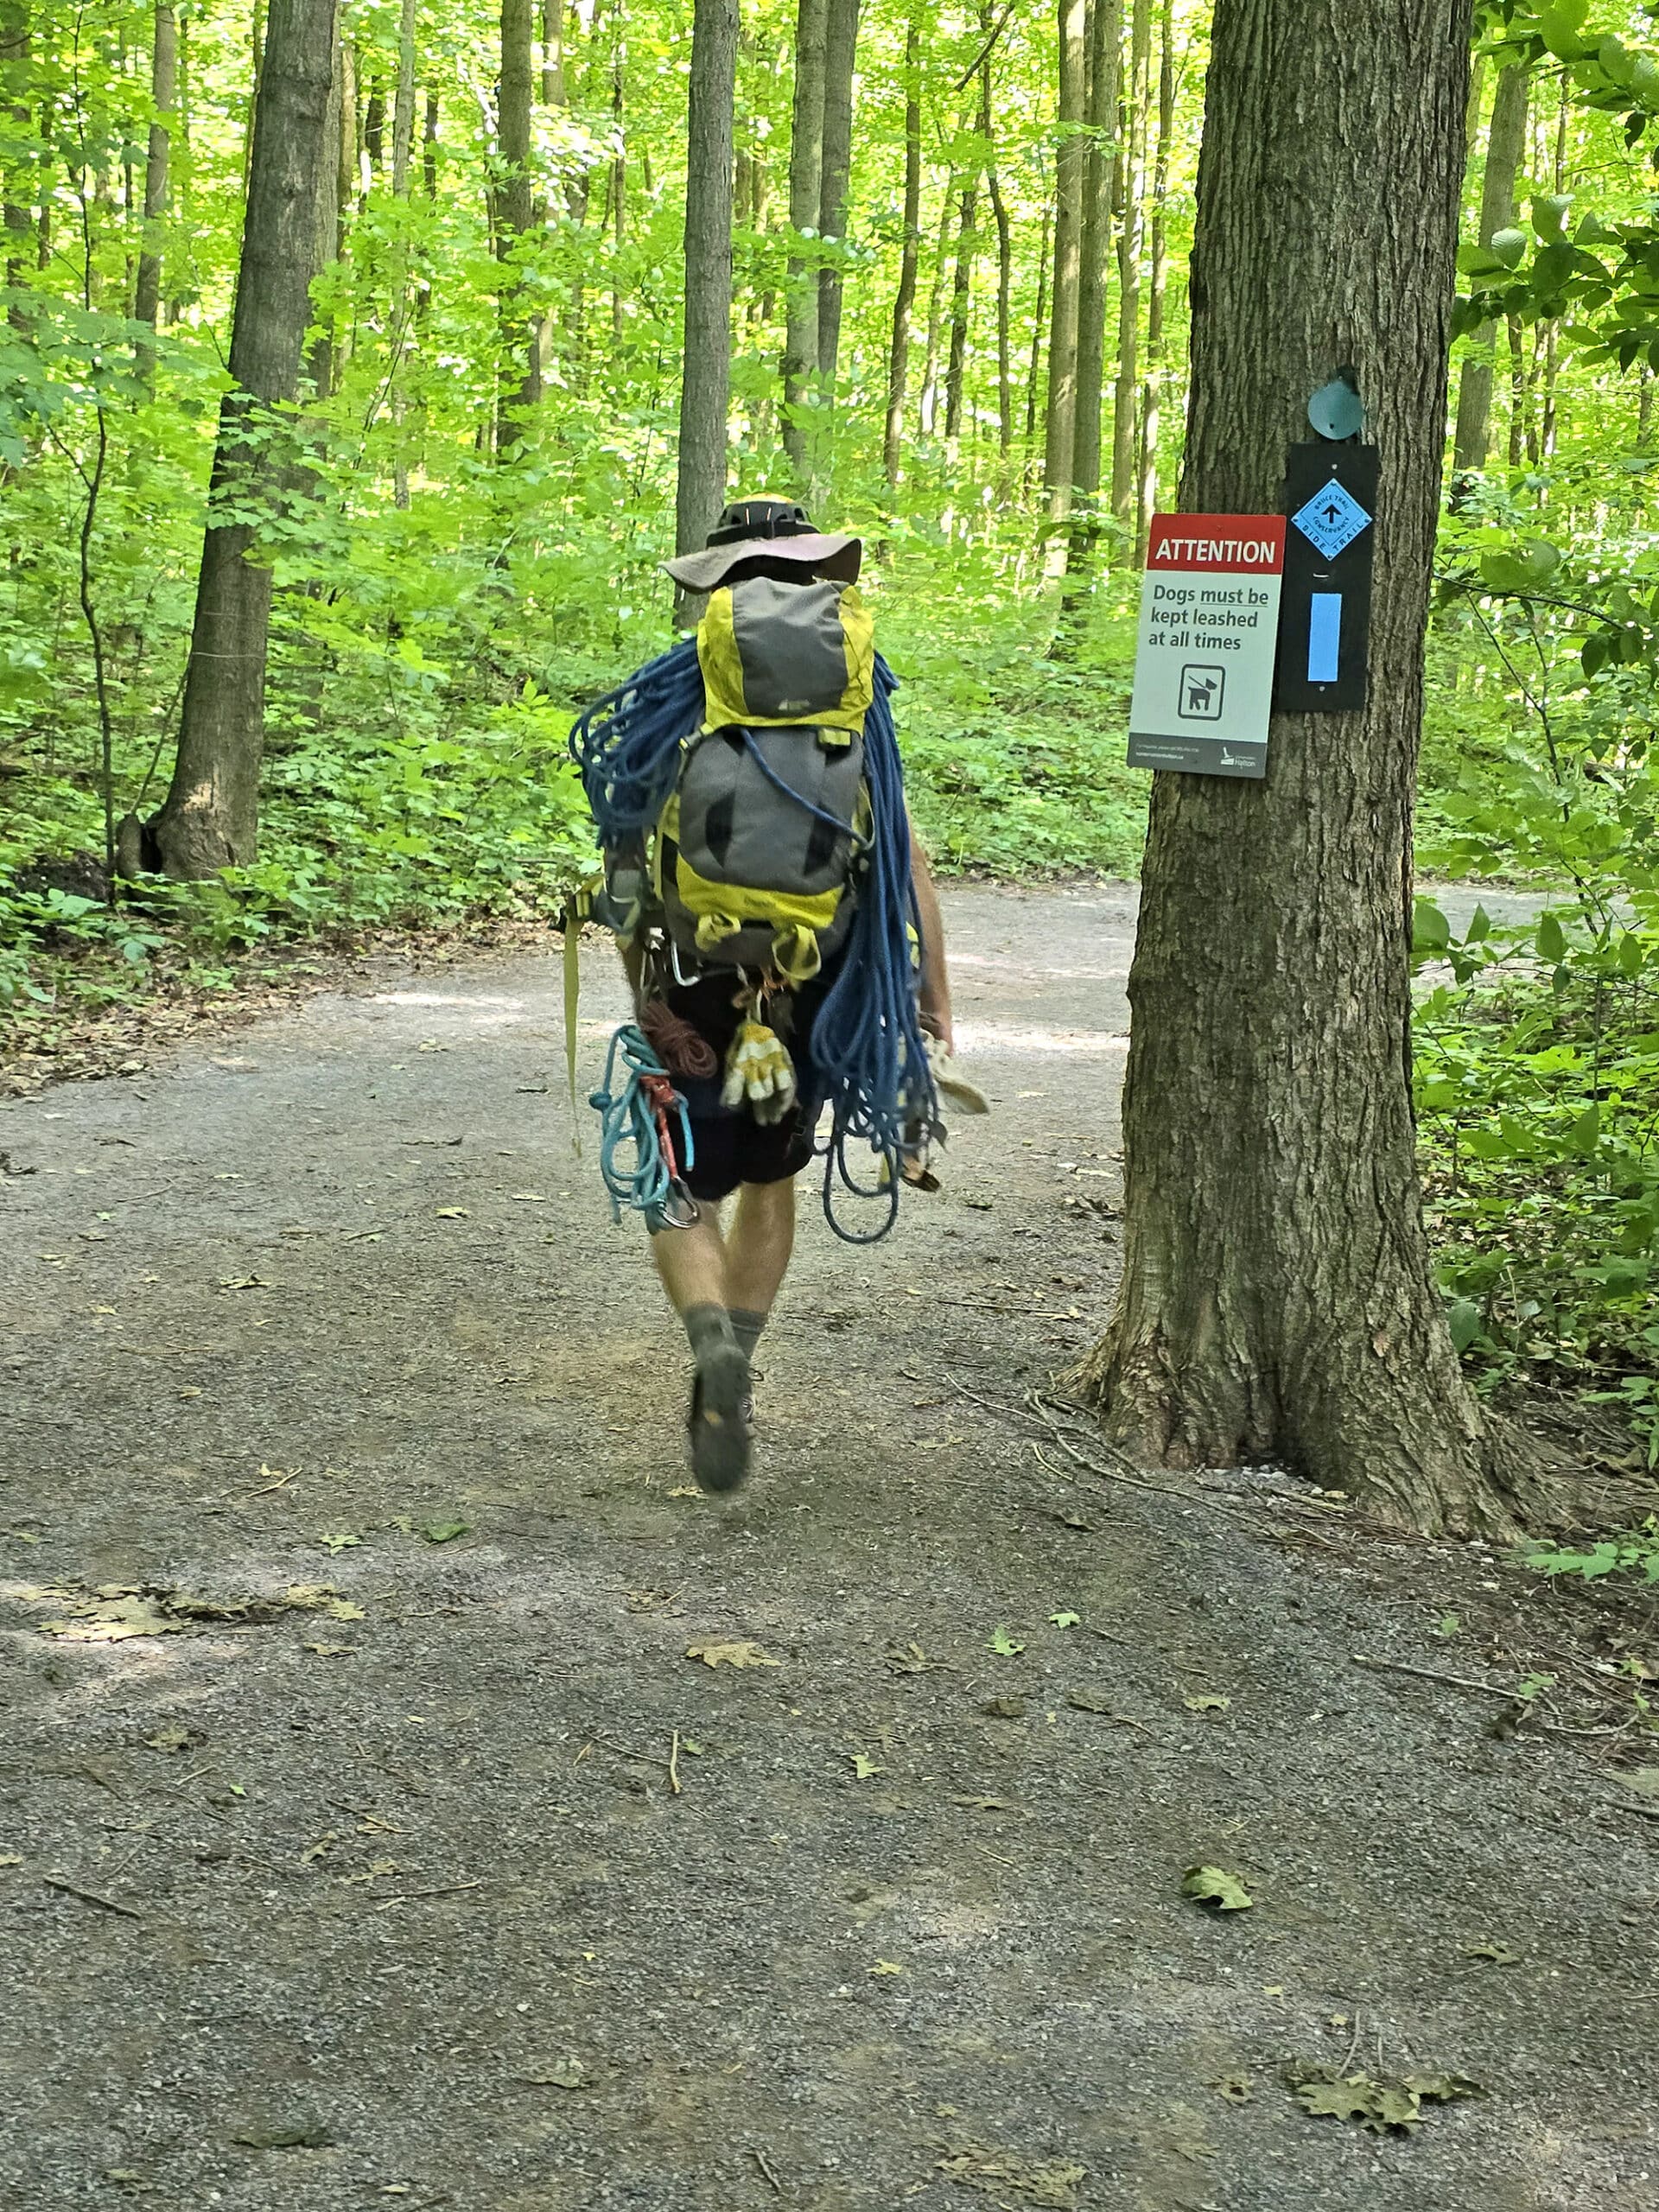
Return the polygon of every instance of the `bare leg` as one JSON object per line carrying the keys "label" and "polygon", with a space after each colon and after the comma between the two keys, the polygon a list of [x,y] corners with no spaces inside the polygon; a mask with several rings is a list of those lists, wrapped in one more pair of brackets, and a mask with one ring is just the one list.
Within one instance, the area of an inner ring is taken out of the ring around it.
{"label": "bare leg", "polygon": [[792,1254],[796,1220],[794,1181],[787,1180],[768,1185],[747,1184],[741,1186],[724,1256],[725,1302],[730,1309],[765,1315],[769,1313],[781,1286]]}
{"label": "bare leg", "polygon": [[712,1305],[724,1309],[729,1303],[727,1287],[728,1257],[716,1208],[704,1204],[699,1219],[688,1229],[664,1229],[650,1238],[651,1253],[666,1292],[677,1312],[683,1317],[695,1306]]}

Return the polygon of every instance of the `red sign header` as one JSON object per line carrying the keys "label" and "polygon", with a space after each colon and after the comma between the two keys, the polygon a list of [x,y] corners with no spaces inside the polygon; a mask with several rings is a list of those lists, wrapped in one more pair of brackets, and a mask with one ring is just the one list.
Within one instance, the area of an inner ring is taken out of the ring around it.
{"label": "red sign header", "polygon": [[1147,567],[1152,570],[1205,573],[1282,575],[1287,524],[1282,515],[1155,515],[1151,531]]}

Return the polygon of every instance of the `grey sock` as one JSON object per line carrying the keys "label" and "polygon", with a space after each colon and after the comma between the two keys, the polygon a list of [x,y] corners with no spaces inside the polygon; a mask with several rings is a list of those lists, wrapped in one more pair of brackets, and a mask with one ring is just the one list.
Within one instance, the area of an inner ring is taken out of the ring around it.
{"label": "grey sock", "polygon": [[702,1303],[687,1308],[682,1318],[695,1361],[700,1366],[720,1344],[736,1342],[733,1319],[724,1307],[710,1303]]}
{"label": "grey sock", "polygon": [[733,1308],[729,1316],[733,1332],[739,1345],[747,1357],[753,1360],[760,1337],[766,1325],[769,1317],[767,1312]]}

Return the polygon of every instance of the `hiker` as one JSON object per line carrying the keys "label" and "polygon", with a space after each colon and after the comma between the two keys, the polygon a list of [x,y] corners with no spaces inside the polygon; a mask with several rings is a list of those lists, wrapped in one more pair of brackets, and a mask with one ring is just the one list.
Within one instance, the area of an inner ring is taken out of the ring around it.
{"label": "hiker", "polygon": [[[744,1479],[751,1459],[752,1360],[789,1265],[795,1233],[795,1179],[813,1158],[816,1126],[826,1103],[834,1113],[825,1211],[842,1236],[830,1196],[836,1173],[859,1197],[881,1196],[890,1227],[901,1182],[924,1175],[926,1143],[938,1129],[934,1070],[954,1047],[943,931],[935,885],[906,814],[887,698],[895,682],[874,651],[872,622],[855,588],[863,549],[855,537],[818,533],[798,503],[759,497],[728,505],[702,550],[664,563],[683,593],[707,604],[696,639],[653,662],[579,720],[572,741],[607,854],[607,891],[594,910],[616,931],[636,1001],[637,1026],[619,1033],[607,1086],[593,1101],[639,1155],[630,1176],[607,1170],[613,1199],[645,1211],[656,1267],[690,1340],[694,1371],[687,1431],[691,1466],[705,1490],[730,1491]],[[849,1138],[880,1155],[875,1190],[854,1181],[845,1161]],[[612,1094],[619,1046],[632,1071],[621,1096]],[[735,1194],[724,1229],[717,1208]]]}

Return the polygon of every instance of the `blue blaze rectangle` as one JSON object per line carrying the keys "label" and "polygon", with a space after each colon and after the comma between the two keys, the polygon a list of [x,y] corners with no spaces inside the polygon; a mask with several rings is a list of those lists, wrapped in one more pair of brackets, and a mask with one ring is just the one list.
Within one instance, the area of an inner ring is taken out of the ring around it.
{"label": "blue blaze rectangle", "polygon": [[1333,683],[1338,681],[1341,630],[1342,597],[1338,594],[1312,594],[1310,604],[1307,678],[1310,683]]}

